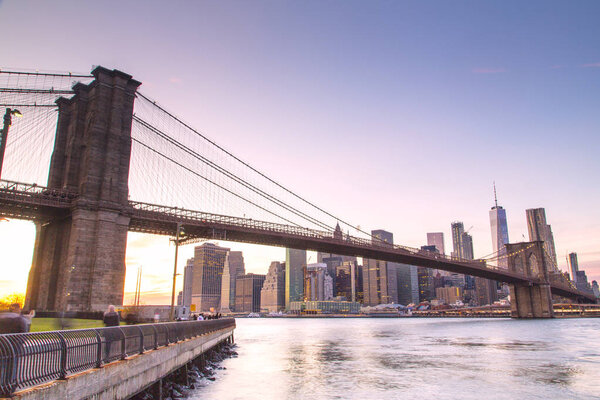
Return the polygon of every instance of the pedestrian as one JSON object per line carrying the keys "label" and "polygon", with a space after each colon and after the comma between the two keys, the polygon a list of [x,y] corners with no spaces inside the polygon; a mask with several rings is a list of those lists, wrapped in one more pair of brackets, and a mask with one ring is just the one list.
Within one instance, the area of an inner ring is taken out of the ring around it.
{"label": "pedestrian", "polygon": [[9,312],[0,313],[0,333],[23,333],[28,332],[29,324],[25,316],[21,315],[21,307],[19,303],[15,303],[10,305]]}
{"label": "pedestrian", "polygon": [[121,334],[120,329],[114,327],[118,327],[120,323],[120,319],[119,315],[115,310],[114,305],[109,305],[107,310],[103,316],[103,321],[105,325],[108,329],[103,329],[104,343],[104,357],[103,362],[107,362],[109,357],[111,353],[110,351],[113,343],[121,338]]}
{"label": "pedestrian", "polygon": [[107,311],[104,313],[103,317],[103,321],[105,325],[105,326],[110,327],[115,326],[119,326],[120,320],[119,314],[115,311],[115,306],[113,305],[109,305]]}

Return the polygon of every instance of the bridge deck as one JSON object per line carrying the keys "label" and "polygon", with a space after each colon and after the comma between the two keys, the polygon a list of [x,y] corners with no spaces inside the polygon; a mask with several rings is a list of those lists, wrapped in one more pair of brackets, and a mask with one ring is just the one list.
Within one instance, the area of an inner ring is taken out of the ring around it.
{"label": "bridge deck", "polygon": [[[129,231],[175,236],[178,224],[185,226],[186,238],[181,243],[190,243],[204,238],[302,249],[381,260],[437,269],[485,278],[508,283],[540,284],[540,281],[519,273],[489,265],[482,260],[472,260],[458,259],[419,249],[345,235],[336,237],[334,232],[321,231],[307,228],[236,217],[206,213],[198,211],[139,202],[130,201],[128,206],[119,211],[130,217]],[[0,181],[0,214],[8,217],[38,220],[43,220],[65,211],[83,201],[74,193],[57,189],[50,189],[39,186],[6,181]],[[593,295],[579,291],[567,283],[551,281],[552,293],[562,296],[580,298],[595,301]]]}

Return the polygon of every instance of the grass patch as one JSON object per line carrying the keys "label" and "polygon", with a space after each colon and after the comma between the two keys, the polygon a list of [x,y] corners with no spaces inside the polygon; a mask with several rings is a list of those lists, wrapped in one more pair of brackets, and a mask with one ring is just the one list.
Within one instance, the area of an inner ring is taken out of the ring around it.
{"label": "grass patch", "polygon": [[65,319],[64,329],[59,318],[33,318],[30,332],[39,332],[66,329],[80,329],[104,327],[104,324],[102,320],[81,319]]}

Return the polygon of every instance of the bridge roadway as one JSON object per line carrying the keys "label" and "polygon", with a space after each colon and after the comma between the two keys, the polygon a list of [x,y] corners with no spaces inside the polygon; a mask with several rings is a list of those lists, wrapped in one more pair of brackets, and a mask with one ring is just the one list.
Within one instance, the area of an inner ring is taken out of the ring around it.
{"label": "bridge roadway", "polygon": [[[483,260],[470,260],[458,259],[423,250],[344,235],[336,236],[334,232],[323,231],[257,220],[207,213],[185,209],[133,201],[129,201],[128,207],[122,207],[122,213],[130,218],[129,231],[175,236],[178,224],[184,227],[187,237],[179,243],[185,244],[204,239],[226,240],[232,241],[311,250],[343,255],[355,256],[437,269],[485,278],[508,283],[541,284],[540,280],[515,272],[489,265]],[[74,193],[58,189],[52,189],[36,185],[0,180],[0,216],[42,222],[69,215],[72,206],[85,207],[85,200]],[[591,294],[579,291],[571,285],[554,280],[550,281],[552,294],[594,302],[596,298]]]}

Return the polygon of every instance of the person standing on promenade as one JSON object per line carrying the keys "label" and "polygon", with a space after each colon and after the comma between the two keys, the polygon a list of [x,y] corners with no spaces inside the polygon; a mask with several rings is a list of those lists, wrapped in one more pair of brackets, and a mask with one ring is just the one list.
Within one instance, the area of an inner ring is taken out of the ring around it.
{"label": "person standing on promenade", "polygon": [[[104,363],[109,358],[112,343],[117,340],[121,337],[120,333],[115,329],[105,329],[104,332],[105,345],[104,346]],[[107,310],[103,316],[103,321],[106,327],[118,327],[120,323],[120,319],[119,315],[115,310],[114,305],[109,305]]]}
{"label": "person standing on promenade", "polygon": [[105,325],[105,326],[110,327],[115,326],[119,326],[120,320],[119,314],[115,311],[115,306],[110,304],[107,310],[104,314],[103,317],[103,321]]}
{"label": "person standing on promenade", "polygon": [[35,316],[35,310],[31,310],[28,312],[27,313],[24,309],[21,313],[21,314],[25,319],[25,323],[26,321],[27,328],[26,332],[30,332],[31,328],[32,320]]}

